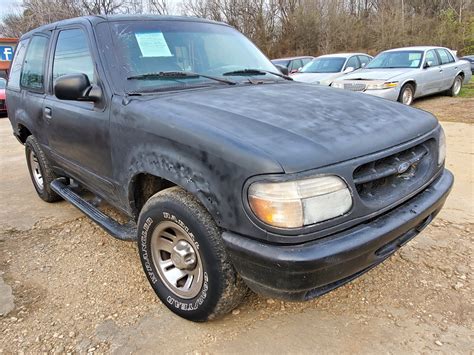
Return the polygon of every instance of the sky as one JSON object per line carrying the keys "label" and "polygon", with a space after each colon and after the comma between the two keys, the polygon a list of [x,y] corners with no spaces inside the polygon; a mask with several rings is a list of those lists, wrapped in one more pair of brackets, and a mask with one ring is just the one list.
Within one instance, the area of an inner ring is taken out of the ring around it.
{"label": "sky", "polygon": [[18,6],[21,2],[21,0],[0,0],[0,20],[2,19],[4,15],[10,12],[14,9],[17,9]]}

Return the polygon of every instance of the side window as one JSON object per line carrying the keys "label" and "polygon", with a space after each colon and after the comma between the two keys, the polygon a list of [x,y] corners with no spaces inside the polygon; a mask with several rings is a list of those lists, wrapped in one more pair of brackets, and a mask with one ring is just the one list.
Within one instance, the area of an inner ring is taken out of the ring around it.
{"label": "side window", "polygon": [[443,49],[436,49],[437,52],[440,57],[441,61],[441,64],[445,64],[449,63],[454,62],[454,58],[452,56],[447,50]]}
{"label": "side window", "polygon": [[434,50],[429,50],[426,54],[426,59],[425,61],[426,63],[431,62],[431,66],[436,66],[440,65],[438,57],[436,54]]}
{"label": "side window", "polygon": [[361,64],[361,67],[364,67],[370,62],[371,58],[367,56],[361,55],[359,56],[358,57],[358,58]]}
{"label": "side window", "polygon": [[47,47],[49,40],[48,38],[41,36],[34,36],[31,40],[26,53],[20,80],[22,87],[33,90],[40,91],[44,90],[44,71]]}
{"label": "side window", "polygon": [[19,90],[20,88],[20,83],[21,71],[26,52],[27,47],[30,39],[24,39],[19,42],[17,46],[11,66],[10,71],[8,83],[8,89]]}
{"label": "side window", "polygon": [[57,41],[53,65],[53,81],[61,76],[71,74],[85,74],[88,76],[90,83],[95,83],[94,66],[92,57],[89,49],[87,36],[83,30],[79,29],[72,29],[68,30],[64,30],[60,32]]}
{"label": "side window", "polygon": [[359,62],[356,56],[352,56],[347,62],[345,68],[352,67],[355,69],[361,68],[360,67]]}
{"label": "side window", "polygon": [[299,59],[295,59],[297,60],[293,60],[290,67],[290,70],[297,70],[303,66],[302,63],[303,62]]}

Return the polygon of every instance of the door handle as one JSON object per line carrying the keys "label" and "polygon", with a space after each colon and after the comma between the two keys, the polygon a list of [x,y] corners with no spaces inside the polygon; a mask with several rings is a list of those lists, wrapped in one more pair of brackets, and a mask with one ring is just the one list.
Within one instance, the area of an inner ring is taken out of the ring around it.
{"label": "door handle", "polygon": [[44,114],[45,118],[49,120],[52,119],[52,109],[48,107],[45,107],[44,110]]}

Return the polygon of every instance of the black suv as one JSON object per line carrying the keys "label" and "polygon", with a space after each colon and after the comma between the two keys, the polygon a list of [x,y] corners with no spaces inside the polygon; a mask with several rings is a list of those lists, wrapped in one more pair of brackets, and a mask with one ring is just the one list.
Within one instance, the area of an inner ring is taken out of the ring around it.
{"label": "black suv", "polygon": [[[204,321],[229,312],[244,298],[248,287],[264,295],[297,301],[311,299],[350,281],[386,259],[428,225],[441,208],[453,183],[453,175],[444,168],[445,140],[442,128],[432,114],[366,95],[294,82],[280,73],[248,39],[226,24],[191,18],[161,17],[95,17],[73,19],[47,25],[25,34],[19,42],[7,87],[7,103],[14,134],[24,146],[29,170],[37,194],[47,202],[67,199],[116,238],[136,241],[144,270],[156,294],[173,312],[193,321]],[[95,206],[101,198],[127,215],[131,221],[120,223]],[[96,196],[92,202],[86,198],[92,192]]]}

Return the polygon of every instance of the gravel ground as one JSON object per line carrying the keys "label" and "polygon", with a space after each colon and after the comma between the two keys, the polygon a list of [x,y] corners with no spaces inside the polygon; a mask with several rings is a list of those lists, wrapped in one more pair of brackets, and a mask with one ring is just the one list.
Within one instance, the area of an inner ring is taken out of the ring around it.
{"label": "gravel ground", "polygon": [[[124,353],[315,353],[387,353],[473,353],[474,305],[473,293],[474,199],[474,125],[464,123],[444,123],[448,138],[448,167],[455,172],[456,184],[444,210],[426,230],[387,261],[360,278],[318,299],[303,303],[291,303],[250,295],[242,305],[231,314],[220,320],[203,324],[190,323],[171,314],[153,293],[142,271],[135,244],[115,240],[65,203],[49,204],[39,202],[28,180],[22,147],[11,139],[9,122],[0,120],[0,353],[102,353],[107,352]],[[465,113],[465,105],[472,105],[474,101],[458,99],[458,104],[451,107],[448,117],[456,117],[456,109],[469,120],[473,117]],[[444,97],[429,100],[436,107],[445,107]],[[417,103],[427,109],[427,101]]]}

